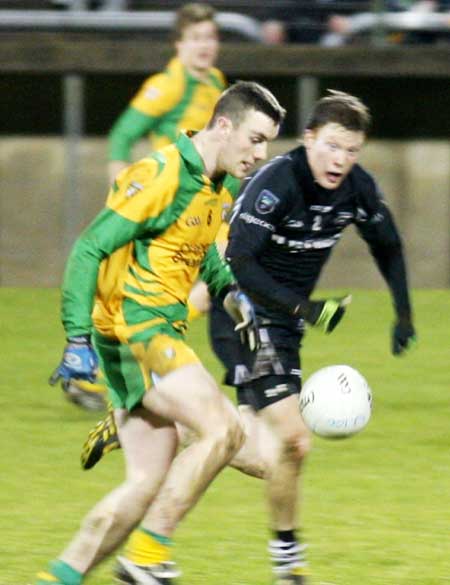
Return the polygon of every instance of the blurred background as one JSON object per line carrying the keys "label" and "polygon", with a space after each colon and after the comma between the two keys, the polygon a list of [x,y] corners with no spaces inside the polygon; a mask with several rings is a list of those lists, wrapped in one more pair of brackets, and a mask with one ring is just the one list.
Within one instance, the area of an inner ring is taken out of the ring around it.
{"label": "blurred background", "polygon": [[[400,227],[406,246],[412,287],[447,288],[450,284],[450,4],[445,0],[213,0],[208,3],[216,8],[222,43],[218,63],[230,83],[238,79],[253,79],[269,86],[289,112],[279,140],[272,146],[272,155],[295,147],[310,107],[329,87],[357,94],[370,108],[374,117],[373,132],[360,160],[378,179]],[[107,167],[107,134],[146,77],[163,69],[174,52],[170,36],[176,10],[186,2],[171,0],[0,0],[0,286],[58,286],[68,250],[79,232],[102,206],[108,190]],[[356,236],[350,233],[342,240],[326,272],[321,286],[379,288],[383,285],[364,248],[356,244]],[[133,159],[149,152],[145,139],[138,147]],[[351,257],[351,269],[347,269],[347,260]]]}

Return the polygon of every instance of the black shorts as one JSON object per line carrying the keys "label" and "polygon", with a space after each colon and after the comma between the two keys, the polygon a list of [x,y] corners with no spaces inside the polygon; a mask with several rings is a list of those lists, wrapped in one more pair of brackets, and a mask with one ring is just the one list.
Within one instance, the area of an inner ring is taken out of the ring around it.
{"label": "black shorts", "polygon": [[294,327],[291,322],[274,324],[266,320],[260,328],[261,348],[255,353],[248,352],[246,364],[249,371],[249,379],[245,384],[242,391],[237,395],[241,404],[249,404],[256,410],[260,410],[293,394],[299,394],[301,389],[301,376],[300,349],[303,332],[303,322]]}
{"label": "black shorts", "polygon": [[222,301],[217,298],[212,298],[208,319],[209,336],[211,345],[215,354],[225,367],[226,371],[224,379],[225,384],[236,387],[240,387],[245,380],[248,379],[248,372],[245,363],[245,351],[239,335],[234,330],[235,324],[223,307]]}

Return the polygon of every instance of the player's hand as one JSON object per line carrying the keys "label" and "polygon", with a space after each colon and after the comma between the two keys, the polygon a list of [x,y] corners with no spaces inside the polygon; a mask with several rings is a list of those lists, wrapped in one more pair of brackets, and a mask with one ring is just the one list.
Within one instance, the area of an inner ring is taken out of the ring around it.
{"label": "player's hand", "polygon": [[260,347],[260,340],[256,317],[253,305],[247,296],[241,290],[233,290],[226,294],[223,304],[225,309],[237,325],[235,327],[235,331],[239,332],[241,337],[242,342],[247,344],[252,352]]}
{"label": "player's hand", "polygon": [[314,301],[310,301],[304,316],[307,322],[327,333],[331,333],[342,319],[345,313],[347,307],[350,303],[352,299],[351,294],[344,297]]}
{"label": "player's hand", "polygon": [[394,325],[392,331],[392,353],[395,355],[401,355],[412,347],[416,342],[416,333],[414,328],[410,319],[399,319]]}
{"label": "player's hand", "polygon": [[67,344],[64,349],[62,360],[51,376],[49,380],[50,385],[54,385],[61,378],[66,381],[72,378],[86,380],[94,383],[98,369],[98,358],[90,342],[90,336],[86,335],[67,338]]}

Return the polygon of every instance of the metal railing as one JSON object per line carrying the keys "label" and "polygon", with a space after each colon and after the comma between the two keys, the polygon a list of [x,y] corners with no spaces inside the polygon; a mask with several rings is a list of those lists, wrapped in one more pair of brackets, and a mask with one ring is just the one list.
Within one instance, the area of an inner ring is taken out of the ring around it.
{"label": "metal railing", "polygon": [[367,33],[371,34],[376,31],[379,36],[379,40],[383,43],[383,36],[391,32],[408,33],[414,32],[425,33],[450,33],[450,13],[428,12],[429,13],[411,10],[403,12],[368,12],[358,13],[346,17],[347,27],[345,34],[339,34],[337,33],[328,35],[328,41],[323,44],[330,46],[337,46],[345,44],[352,40],[355,36]]}
{"label": "metal railing", "polygon": [[[126,30],[143,31],[161,30],[166,31],[172,30],[175,20],[175,12],[166,10],[134,12],[126,11],[101,11],[75,10],[67,11],[45,10],[0,10],[0,30],[25,30],[76,31],[90,30],[107,31],[122,31]],[[260,23],[255,19],[242,14],[231,12],[217,12],[216,20],[221,31],[236,34],[247,40],[257,42],[261,41]]]}

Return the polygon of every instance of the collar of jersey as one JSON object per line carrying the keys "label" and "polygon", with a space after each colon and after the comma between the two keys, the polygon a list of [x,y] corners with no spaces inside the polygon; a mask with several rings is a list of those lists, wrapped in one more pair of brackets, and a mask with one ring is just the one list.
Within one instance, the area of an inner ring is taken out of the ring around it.
{"label": "collar of jersey", "polygon": [[176,143],[180,153],[182,157],[194,171],[200,175],[205,175],[205,169],[203,161],[190,138],[195,135],[195,131],[188,131],[187,133],[181,132],[178,139]]}
{"label": "collar of jersey", "polygon": [[198,79],[192,75],[178,57],[173,57],[169,62],[166,68],[167,71],[175,75],[185,75],[188,82],[193,83],[210,85],[214,83],[212,81],[210,78],[213,72],[213,68],[209,68],[207,77],[203,80]]}

